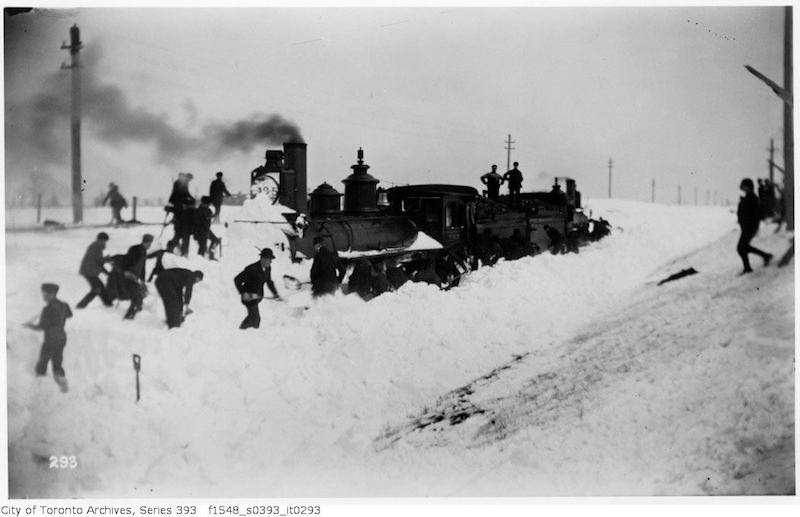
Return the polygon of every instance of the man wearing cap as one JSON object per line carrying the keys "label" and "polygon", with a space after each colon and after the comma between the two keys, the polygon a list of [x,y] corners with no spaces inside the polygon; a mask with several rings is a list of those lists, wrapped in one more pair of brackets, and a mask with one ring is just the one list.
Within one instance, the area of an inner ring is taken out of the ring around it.
{"label": "man wearing cap", "polygon": [[184,306],[187,314],[191,312],[188,307],[192,297],[193,285],[202,280],[204,276],[200,270],[192,271],[182,268],[169,268],[160,272],[155,282],[156,288],[162,300],[164,306],[168,328],[180,327],[184,319]]}
{"label": "man wearing cap", "polygon": [[44,340],[40,352],[39,359],[35,367],[35,371],[38,376],[46,375],[48,362],[52,362],[52,370],[55,378],[63,391],[67,390],[65,375],[62,365],[63,351],[66,344],[65,320],[73,316],[69,305],[56,298],[59,288],[58,284],[44,283],[41,287],[42,295],[46,305],[43,309],[37,324],[27,322],[25,326],[32,329],[44,331]]}
{"label": "man wearing cap", "polygon": [[102,254],[110,237],[104,232],[100,232],[94,242],[88,246],[80,265],[79,272],[88,282],[90,286],[90,291],[75,307],[79,309],[85,308],[98,294],[104,305],[111,307],[112,303],[107,294],[103,283],[99,277],[102,274],[109,274],[103,265],[109,260]]}
{"label": "man wearing cap", "polygon": [[510,203],[517,204],[522,184],[523,177],[521,172],[518,168],[519,162],[513,162],[513,168],[504,174],[503,178],[508,184]]}
{"label": "man wearing cap", "polygon": [[214,216],[215,221],[219,221],[221,206],[224,197],[230,197],[231,195],[226,186],[222,178],[223,176],[223,172],[216,172],[216,179],[211,182],[209,192],[209,196],[215,209]]}
{"label": "man wearing cap", "polygon": [[318,297],[323,295],[335,293],[343,279],[347,270],[336,253],[325,246],[325,238],[318,234],[313,240],[315,252],[314,261],[312,265],[311,272],[312,295]]}
{"label": "man wearing cap", "polygon": [[491,200],[496,201],[499,196],[499,190],[501,185],[504,181],[503,177],[497,173],[497,165],[492,165],[492,170],[479,178],[487,186],[487,197]]}
{"label": "man wearing cap", "polygon": [[146,291],[145,282],[145,277],[146,261],[148,257],[147,251],[153,242],[153,236],[150,234],[144,234],[141,244],[131,246],[122,261],[123,274],[126,284],[126,288],[130,297],[131,301],[129,308],[124,317],[126,319],[134,319],[135,314],[142,309],[143,297]]}
{"label": "man wearing cap", "polygon": [[264,284],[266,283],[272,294],[274,299],[281,300],[271,278],[271,264],[274,257],[273,251],[267,247],[260,251],[260,260],[248,266],[234,278],[234,284],[241,297],[242,304],[247,308],[247,315],[240,325],[240,329],[259,328],[261,319],[258,305],[264,296]]}

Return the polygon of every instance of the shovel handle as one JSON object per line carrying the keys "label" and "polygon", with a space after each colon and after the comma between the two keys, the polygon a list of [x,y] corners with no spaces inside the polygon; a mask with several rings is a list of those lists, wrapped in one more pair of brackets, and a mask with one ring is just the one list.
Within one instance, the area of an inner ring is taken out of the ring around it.
{"label": "shovel handle", "polygon": [[141,357],[137,354],[133,354],[132,359],[133,357],[133,366],[136,372],[140,371],[141,359]]}

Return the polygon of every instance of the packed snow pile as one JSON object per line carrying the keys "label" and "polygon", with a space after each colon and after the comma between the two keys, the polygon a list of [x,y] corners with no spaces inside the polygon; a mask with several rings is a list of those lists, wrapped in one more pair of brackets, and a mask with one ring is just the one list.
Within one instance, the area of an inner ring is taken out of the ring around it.
{"label": "packed snow pile", "polygon": [[[73,306],[88,288],[76,269],[96,230],[7,234],[7,332],[10,493],[14,497],[439,495],[567,493],[660,493],[703,493],[703,489],[678,475],[683,467],[710,472],[733,457],[712,421],[731,412],[727,400],[687,403],[687,411],[679,412],[674,398],[673,373],[682,372],[725,382],[756,404],[740,414],[749,419],[737,448],[755,447],[759,436],[777,444],[793,416],[787,401],[793,396],[791,335],[774,335],[781,348],[766,350],[761,371],[718,377],[720,356],[710,355],[686,367],[670,350],[675,340],[705,342],[717,339],[687,317],[678,336],[659,338],[657,331],[675,307],[704,315],[723,324],[731,316],[748,331],[740,340],[763,339],[772,318],[785,324],[787,296],[782,292],[776,313],[750,315],[759,309],[739,291],[735,214],[724,208],[673,207],[610,200],[593,202],[592,209],[615,225],[612,236],[573,255],[541,255],[474,271],[455,289],[445,292],[426,284],[409,284],[366,303],[356,296],[336,295],[311,302],[306,291],[291,291],[279,281],[284,273],[303,279],[308,264],[291,264],[283,229],[269,222],[283,208],[274,206],[259,214],[223,207],[229,225],[214,228],[223,238],[223,255],[218,263],[191,256],[187,266],[204,270],[205,280],[195,288],[191,314],[181,328],[166,331],[162,303],[153,293],[134,322],[121,320],[127,304],[113,309],[91,304],[68,322],[64,365],[71,392],[62,395],[52,379],[32,376],[42,336],[19,326],[42,310],[38,285],[46,280],[61,284],[60,298]],[[478,419],[434,433],[412,431],[389,445],[382,438],[436,408],[446,395],[510,361],[518,365],[509,379],[492,385],[499,405],[486,409],[507,418],[509,433],[486,433],[487,440],[474,440]],[[646,328],[652,330],[647,346],[657,360],[646,376],[631,366],[602,382],[585,381],[583,394],[597,405],[584,408],[579,426],[571,410],[542,423],[525,411],[525,375],[543,374],[575,384],[574,371],[594,375],[619,362],[619,348],[635,355]],[[231,279],[246,265],[255,261],[262,246],[277,251],[272,275],[285,302],[266,300],[261,303],[262,328],[239,331],[238,326],[245,313]],[[692,255],[716,242],[715,255],[697,268],[696,296],[688,295],[681,281],[656,288],[654,282],[679,269]],[[652,441],[666,437],[696,444],[667,458],[655,456],[652,477],[631,451],[662,447]],[[578,335],[610,321],[637,329],[605,336],[609,343],[585,340],[597,349],[577,350]],[[622,314],[644,289],[657,289],[666,302],[657,312]],[[142,228],[111,229],[108,253],[121,253],[141,238]],[[670,434],[662,436],[638,425],[662,403],[669,411]],[[793,286],[792,269],[770,268],[745,280]],[[646,392],[658,402],[615,407],[613,392],[623,398]],[[76,456],[77,469],[48,469],[47,457]],[[602,482],[593,468],[610,465],[615,474],[634,467],[640,470]],[[141,355],[141,401],[136,402],[132,353]],[[781,253],[786,241],[769,236],[767,250]],[[546,450],[525,440],[530,436],[549,440]],[[768,398],[757,396],[757,387],[772,382]],[[731,314],[721,312],[737,304],[752,308]],[[724,366],[743,367],[739,356]],[[266,222],[234,223],[234,219]]]}

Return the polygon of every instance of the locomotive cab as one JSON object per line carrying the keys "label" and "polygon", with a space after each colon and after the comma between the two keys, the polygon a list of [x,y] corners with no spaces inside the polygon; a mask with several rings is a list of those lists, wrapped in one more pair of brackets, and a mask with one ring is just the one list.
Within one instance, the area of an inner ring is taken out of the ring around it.
{"label": "locomotive cab", "polygon": [[392,215],[405,217],[413,221],[417,228],[438,241],[446,248],[467,242],[473,223],[470,211],[471,202],[479,196],[477,190],[471,187],[465,186],[433,184],[393,187],[387,191],[389,203],[388,212]]}

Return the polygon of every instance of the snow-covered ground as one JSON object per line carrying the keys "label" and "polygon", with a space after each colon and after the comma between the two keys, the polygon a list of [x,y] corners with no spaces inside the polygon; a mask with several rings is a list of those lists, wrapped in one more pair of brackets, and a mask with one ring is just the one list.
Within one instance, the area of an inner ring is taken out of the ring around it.
{"label": "snow-covered ground", "polygon": [[[64,366],[72,389],[62,395],[52,379],[32,376],[41,336],[20,326],[41,311],[39,283],[50,280],[61,284],[60,298],[74,305],[88,288],[76,271],[83,252],[98,229],[7,233],[7,348],[10,497],[239,496],[402,496],[785,493],[794,491],[794,268],[759,267],[754,274],[740,278],[735,217],[728,208],[677,207],[611,200],[595,200],[590,207],[618,227],[610,237],[571,256],[542,255],[475,271],[457,289],[445,292],[415,283],[366,303],[351,295],[320,300],[304,311],[305,292],[293,294],[278,281],[285,272],[302,278],[304,271],[280,253],[272,273],[288,302],[263,301],[261,329],[238,331],[244,313],[231,278],[258,255],[253,246],[280,247],[282,236],[274,224],[232,224],[223,232],[226,245],[220,263],[194,258],[186,265],[203,269],[206,280],[195,289],[192,314],[182,328],[166,331],[160,299],[151,295],[135,321],[122,321],[125,305],[111,310],[94,304],[69,320]],[[111,228],[108,253],[122,253],[154,227]],[[787,249],[787,235],[764,230],[754,243],[778,255]],[[74,470],[49,469],[44,457],[74,455],[80,465]],[[656,281],[691,265],[700,273],[659,287]],[[142,356],[142,399],[136,404],[133,353]],[[138,219],[159,222],[164,213],[154,210]],[[230,220],[248,208],[227,207]]]}

